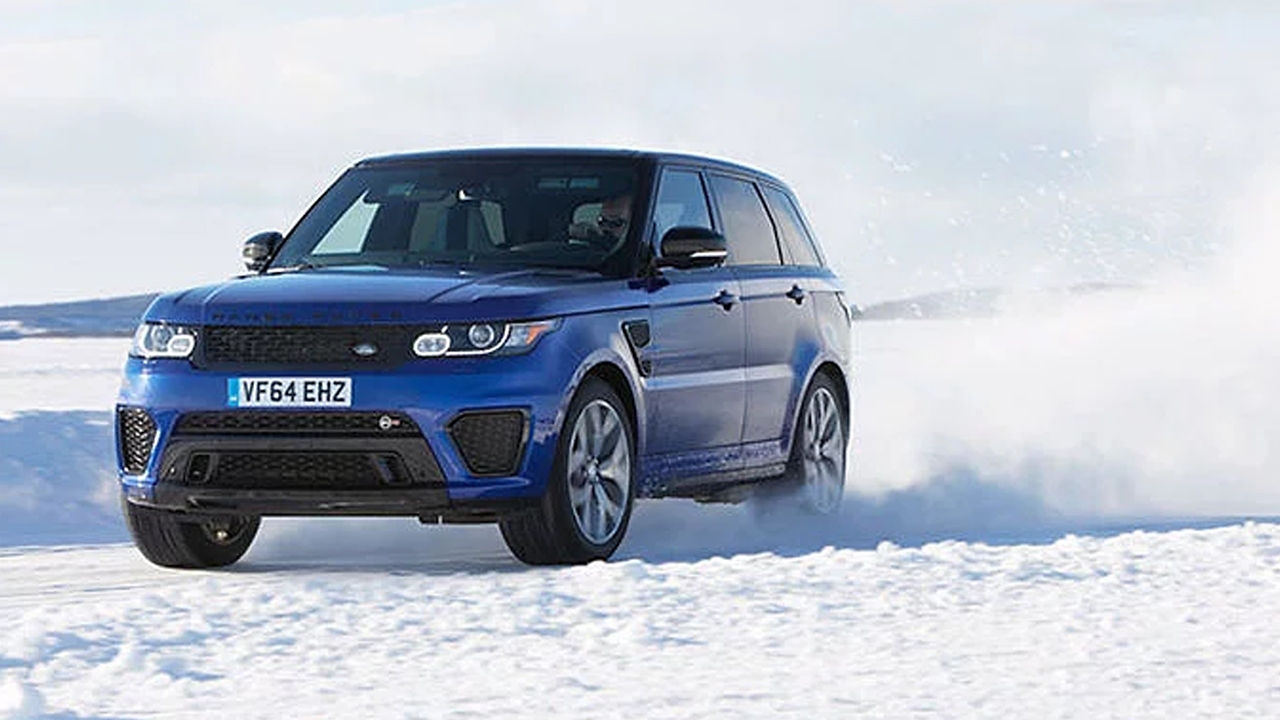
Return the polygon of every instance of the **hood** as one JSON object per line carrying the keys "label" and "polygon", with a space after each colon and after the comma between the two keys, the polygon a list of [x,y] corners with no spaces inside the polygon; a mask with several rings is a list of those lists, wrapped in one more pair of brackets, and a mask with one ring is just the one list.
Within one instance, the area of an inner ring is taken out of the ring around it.
{"label": "hood", "polygon": [[442,322],[531,319],[633,306],[644,303],[644,292],[628,281],[604,278],[593,272],[551,269],[484,271],[456,268],[405,271],[356,267],[319,269],[276,274],[245,276],[158,297],[147,312],[144,319],[196,325],[335,325],[381,323],[428,324]]}

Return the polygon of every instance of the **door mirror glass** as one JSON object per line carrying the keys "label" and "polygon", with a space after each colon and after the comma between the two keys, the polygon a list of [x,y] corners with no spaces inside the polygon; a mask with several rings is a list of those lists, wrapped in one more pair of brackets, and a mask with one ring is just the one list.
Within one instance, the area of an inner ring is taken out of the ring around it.
{"label": "door mirror glass", "polygon": [[711,229],[703,227],[678,226],[669,229],[663,236],[661,242],[661,257],[657,259],[659,267],[694,268],[715,266],[724,262],[727,256],[727,250],[724,237]]}
{"label": "door mirror glass", "polygon": [[283,240],[281,233],[274,231],[269,231],[256,234],[245,241],[242,251],[242,257],[247,269],[253,272],[261,272],[279,247]]}

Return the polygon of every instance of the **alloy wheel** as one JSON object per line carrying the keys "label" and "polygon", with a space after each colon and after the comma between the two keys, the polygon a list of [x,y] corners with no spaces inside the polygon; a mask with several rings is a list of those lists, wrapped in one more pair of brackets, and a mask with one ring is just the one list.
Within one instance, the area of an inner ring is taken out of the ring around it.
{"label": "alloy wheel", "polygon": [[804,493],[814,510],[824,514],[833,513],[838,506],[843,492],[845,468],[845,449],[844,434],[838,402],[827,388],[819,386],[812,394],[804,416],[802,456]]}
{"label": "alloy wheel", "polygon": [[631,463],[630,440],[625,426],[617,411],[604,400],[594,400],[585,406],[578,416],[571,437],[567,467],[569,496],[574,517],[581,534],[596,545],[606,544],[622,525],[630,493]]}

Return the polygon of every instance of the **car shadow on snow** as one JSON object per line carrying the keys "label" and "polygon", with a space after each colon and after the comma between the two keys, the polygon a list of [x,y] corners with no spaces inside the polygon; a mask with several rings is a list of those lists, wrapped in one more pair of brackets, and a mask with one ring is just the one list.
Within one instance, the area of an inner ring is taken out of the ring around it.
{"label": "car shadow on snow", "polygon": [[265,518],[259,535],[246,557],[227,571],[238,573],[283,572],[370,573],[447,575],[457,573],[504,572],[520,570],[523,566],[506,551],[496,526],[423,526],[414,518]]}
{"label": "car shadow on snow", "polygon": [[[825,548],[873,549],[885,540],[905,548],[948,539],[999,545],[1051,543],[1066,535],[1108,536],[1135,530],[1162,531],[1236,524],[1245,517],[1121,517],[1114,515],[1066,515],[1051,508],[1038,493],[1027,489],[1036,483],[996,482],[967,469],[954,469],[925,484],[873,497],[848,493],[837,516],[818,519],[799,510],[793,499],[784,497],[735,505],[700,504],[686,499],[637,502],[628,535],[614,559],[638,559],[650,562],[690,562],[715,557],[762,553],[790,556],[807,554]],[[421,527],[416,521],[403,519],[270,519],[264,522],[262,534],[246,559],[231,572],[333,572],[448,575],[458,573],[518,572],[529,570],[508,554],[494,526]]]}
{"label": "car shadow on snow", "polygon": [[651,503],[652,507],[639,506],[618,557],[660,561],[688,561],[711,557],[765,552],[790,556],[810,553],[828,547],[871,550],[886,541],[909,548],[940,541],[957,540],[995,545],[1051,543],[1067,535],[1108,536],[1136,530],[1159,531],[1211,527],[1241,523],[1244,517],[1171,517],[1086,513],[1068,514],[1056,510],[1029,487],[1038,487],[1037,483],[988,480],[968,468],[955,468],[920,485],[875,496],[847,492],[840,512],[832,517],[816,517],[801,510],[795,498],[780,497],[733,506],[708,506],[689,501]]}

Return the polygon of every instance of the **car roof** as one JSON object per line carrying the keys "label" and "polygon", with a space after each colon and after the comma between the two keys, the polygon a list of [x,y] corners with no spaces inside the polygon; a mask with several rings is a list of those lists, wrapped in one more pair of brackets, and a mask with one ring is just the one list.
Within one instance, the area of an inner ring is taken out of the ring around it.
{"label": "car roof", "polygon": [[698,155],[670,152],[626,149],[553,147],[526,147],[458,149],[401,153],[364,158],[356,163],[357,168],[379,165],[413,164],[435,160],[511,160],[525,158],[608,159],[643,161],[659,164],[684,164],[756,176],[785,187],[786,183],[771,174],[734,162]]}

